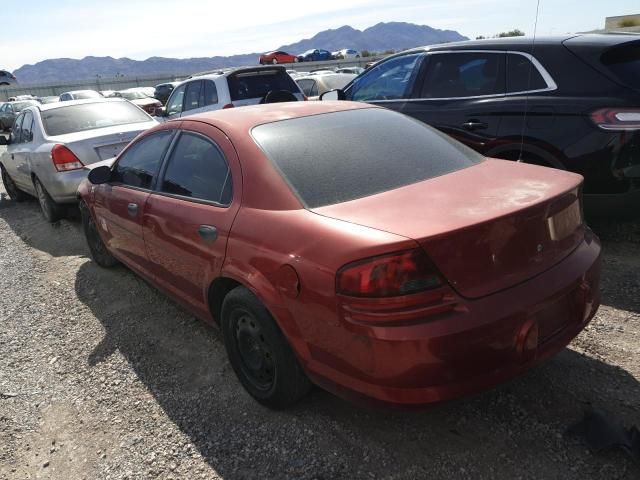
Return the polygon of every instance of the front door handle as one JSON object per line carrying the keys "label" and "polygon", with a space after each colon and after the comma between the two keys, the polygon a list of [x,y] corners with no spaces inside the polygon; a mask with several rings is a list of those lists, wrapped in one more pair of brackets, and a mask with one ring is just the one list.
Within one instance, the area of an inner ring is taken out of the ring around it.
{"label": "front door handle", "polygon": [[470,130],[486,129],[487,128],[487,124],[476,120],[469,120],[462,125],[465,129]]}
{"label": "front door handle", "polygon": [[216,227],[211,225],[200,225],[198,229],[198,234],[205,242],[210,243],[214,242],[218,237],[218,232]]}
{"label": "front door handle", "polygon": [[135,217],[137,215],[138,211],[138,205],[134,203],[129,203],[127,207],[128,213],[131,217]]}

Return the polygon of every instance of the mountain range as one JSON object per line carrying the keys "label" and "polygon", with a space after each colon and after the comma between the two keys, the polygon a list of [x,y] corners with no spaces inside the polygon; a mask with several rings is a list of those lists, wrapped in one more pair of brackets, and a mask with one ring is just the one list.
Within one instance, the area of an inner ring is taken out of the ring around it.
{"label": "mountain range", "polygon": [[[251,65],[256,64],[259,53],[226,56],[221,56],[179,59],[160,57],[152,57],[145,60],[135,60],[127,58],[99,57],[89,56],[82,59],[61,58],[44,60],[33,65],[24,65],[13,72],[21,85],[92,79],[98,76],[106,79],[117,76],[134,77],[150,76],[157,74],[185,74],[225,67]],[[469,39],[455,31],[435,29],[426,25],[419,25],[402,22],[377,23],[378,24],[361,31],[348,25],[320,32],[311,38],[283,46],[278,49],[297,54],[312,48],[321,48],[332,51],[347,48],[380,52],[388,49],[399,50],[424,45],[464,40]]]}

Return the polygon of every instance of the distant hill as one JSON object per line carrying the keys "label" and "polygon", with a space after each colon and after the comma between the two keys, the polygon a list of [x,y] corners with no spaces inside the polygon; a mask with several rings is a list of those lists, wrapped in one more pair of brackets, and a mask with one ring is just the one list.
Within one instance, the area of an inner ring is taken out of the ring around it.
{"label": "distant hill", "polygon": [[[257,63],[258,52],[226,57],[221,56],[181,59],[158,57],[152,57],[142,61],[125,58],[99,57],[88,56],[82,59],[61,58],[45,60],[32,65],[24,65],[13,72],[21,85],[93,79],[98,75],[106,79],[121,75],[128,77],[149,76],[157,74],[187,74],[225,67],[252,65]],[[348,26],[322,31],[310,39],[305,39],[293,44],[278,48],[296,54],[312,48],[323,48],[331,51],[346,48],[381,52],[388,49],[398,50],[418,46],[468,39],[453,30],[440,30],[427,26],[401,22],[380,23],[361,31]]]}

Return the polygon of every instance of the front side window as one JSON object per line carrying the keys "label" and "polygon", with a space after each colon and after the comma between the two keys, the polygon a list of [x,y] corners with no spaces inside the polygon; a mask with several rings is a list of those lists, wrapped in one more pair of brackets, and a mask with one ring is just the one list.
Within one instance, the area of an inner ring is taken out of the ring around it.
{"label": "front side window", "polygon": [[548,86],[539,71],[530,60],[526,56],[517,54],[507,54],[506,87],[507,93],[525,92],[527,91],[546,89]]}
{"label": "front side window", "polygon": [[210,140],[198,135],[190,133],[182,133],[178,140],[169,160],[162,182],[160,190],[166,193],[202,200],[214,202],[223,205],[227,205],[231,202],[232,194],[232,185],[229,167],[221,150]]}
{"label": "front side window", "polygon": [[406,98],[412,90],[416,75],[415,72],[418,61],[423,55],[422,53],[401,56],[381,63],[373,67],[366,73],[355,79],[347,94],[347,98],[351,100],[358,101],[389,100]]}
{"label": "front side window", "polygon": [[503,52],[497,53],[471,52],[473,53],[460,52],[429,55],[426,75],[421,94],[421,98],[459,98],[490,95],[505,94],[504,69],[505,56]]}
{"label": "front side window", "polygon": [[164,130],[148,136],[135,143],[129,148],[124,153],[115,166],[112,173],[112,182],[144,189],[150,189],[158,170],[164,155],[169,145],[174,132],[169,130]]}
{"label": "front side window", "polygon": [[196,81],[188,83],[186,91],[184,106],[184,111],[187,111],[199,108],[202,106],[200,100],[202,85],[202,81]]}
{"label": "front side window", "polygon": [[16,119],[12,128],[10,136],[10,144],[16,144],[21,143],[22,139],[22,125],[24,117],[24,114],[20,114]]}
{"label": "front side window", "polygon": [[172,115],[181,113],[183,109],[183,102],[187,85],[182,85],[173,91],[167,105],[166,111],[168,115]]}
{"label": "front side window", "polygon": [[25,111],[23,122],[21,128],[22,129],[21,140],[23,143],[27,143],[33,141],[33,115],[31,111]]}
{"label": "front side window", "polygon": [[306,96],[312,96],[311,93],[312,89],[315,84],[315,81],[311,79],[302,79],[297,81],[298,84]]}

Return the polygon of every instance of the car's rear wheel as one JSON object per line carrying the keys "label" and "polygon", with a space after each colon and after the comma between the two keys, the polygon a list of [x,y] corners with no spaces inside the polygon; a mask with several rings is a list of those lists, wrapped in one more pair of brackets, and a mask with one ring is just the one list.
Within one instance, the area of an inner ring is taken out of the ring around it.
{"label": "car's rear wheel", "polygon": [[81,201],[79,206],[81,214],[84,233],[90,252],[91,257],[96,263],[102,267],[109,268],[118,264],[118,260],[110,253],[99,234],[96,224],[85,202]]}
{"label": "car's rear wheel", "polygon": [[244,287],[237,287],[226,295],[222,306],[221,323],[225,345],[231,365],[246,391],[259,402],[271,408],[283,408],[293,404],[307,394],[311,387],[311,383],[304,373],[287,341],[266,308],[254,294]]}
{"label": "car's rear wheel", "polygon": [[17,202],[22,202],[27,198],[27,194],[21,191],[16,185],[4,167],[0,166],[0,173],[2,177],[2,181],[5,189],[7,193],[11,199]]}
{"label": "car's rear wheel", "polygon": [[34,180],[34,185],[36,192],[38,201],[40,205],[43,215],[48,222],[53,223],[59,220],[62,216],[63,212],[63,208],[53,200],[40,181],[37,177]]}

